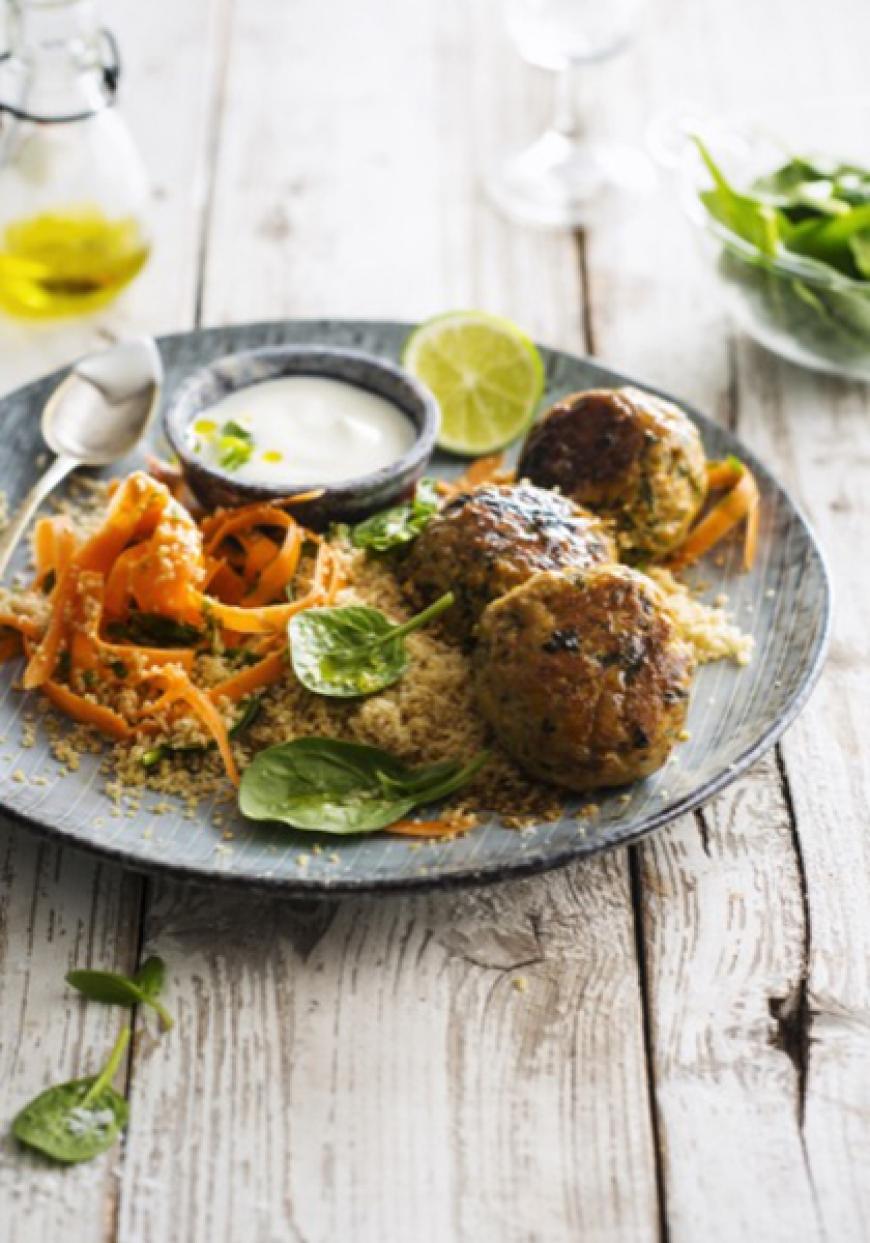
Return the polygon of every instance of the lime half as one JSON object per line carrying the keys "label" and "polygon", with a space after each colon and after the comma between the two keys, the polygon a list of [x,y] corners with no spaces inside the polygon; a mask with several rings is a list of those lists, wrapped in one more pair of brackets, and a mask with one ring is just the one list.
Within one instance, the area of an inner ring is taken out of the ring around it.
{"label": "lime half", "polygon": [[411,334],[405,346],[402,362],[412,373],[430,388],[440,404],[442,419],[438,445],[449,451],[473,457],[500,449],[526,429],[533,416],[544,389],[544,369],[539,353],[532,341],[511,322],[483,312],[465,311],[443,314],[424,323]]}

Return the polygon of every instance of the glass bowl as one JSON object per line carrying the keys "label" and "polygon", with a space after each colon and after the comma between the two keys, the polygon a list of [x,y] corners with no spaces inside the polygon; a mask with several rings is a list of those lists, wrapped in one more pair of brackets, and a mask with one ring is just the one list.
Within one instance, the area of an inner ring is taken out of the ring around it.
{"label": "glass bowl", "polygon": [[744,189],[761,173],[769,172],[796,155],[822,157],[870,168],[870,97],[850,97],[818,103],[759,106],[754,121],[739,117],[713,120],[685,113],[671,123],[671,150],[677,153],[669,162],[677,165],[681,202],[718,277],[725,300],[739,326],[767,349],[805,367],[870,381],[870,281],[860,281],[834,271],[820,273],[818,265],[786,252],[770,258],[710,216],[698,196],[712,181],[689,134],[698,134],[735,189]]}

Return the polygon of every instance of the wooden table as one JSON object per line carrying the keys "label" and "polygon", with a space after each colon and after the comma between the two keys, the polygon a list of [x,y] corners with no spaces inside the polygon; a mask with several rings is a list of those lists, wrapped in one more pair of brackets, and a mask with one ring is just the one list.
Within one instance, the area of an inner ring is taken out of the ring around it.
{"label": "wooden table", "polygon": [[[184,0],[118,0],[108,12],[129,65],[123,103],[154,175],[158,243],[151,266],[125,302],[83,325],[0,326],[0,388],[6,390],[117,333],[271,318],[325,315],[417,317],[468,304],[511,315],[541,340],[602,359],[681,395],[735,427],[792,488],[823,540],[837,583],[836,639],[822,684],[781,746],[713,803],[638,847],[529,881],[460,894],[295,903],[156,882],[0,826],[0,1120],[43,1087],[97,1065],[120,1023],[119,1011],[80,1002],[62,983],[73,964],[130,970],[148,953],[167,959],[176,1030],[160,1039],[140,1016],[127,1074],[133,1119],[124,1148],[76,1170],[51,1169],[0,1140],[0,1237],[10,1243],[422,1241],[865,1240],[870,1238],[870,666],[868,662],[870,402],[866,388],[800,372],[734,335],[667,188],[646,208],[573,235],[529,232],[498,219],[481,196],[480,174],[494,154],[532,134],[545,116],[548,82],[515,59],[488,0]],[[714,108],[865,85],[870,13],[866,0],[654,1],[642,40],[622,59],[588,70],[591,124],[636,139],[658,107],[686,98]]]}

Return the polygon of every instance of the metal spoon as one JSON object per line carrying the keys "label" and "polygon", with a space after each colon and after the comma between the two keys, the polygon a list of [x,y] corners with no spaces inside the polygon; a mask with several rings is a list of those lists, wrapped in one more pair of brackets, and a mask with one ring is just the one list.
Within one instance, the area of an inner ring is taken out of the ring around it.
{"label": "metal spoon", "polygon": [[0,580],[5,573],[13,553],[39,505],[76,467],[107,465],[132,451],[144,433],[158,403],[163,377],[161,360],[154,340],[144,336],[125,340],[105,351],[87,356],[76,364],[50,397],[43,410],[40,428],[44,441],[57,456],[55,460],[26,496],[9,527],[0,539]]}

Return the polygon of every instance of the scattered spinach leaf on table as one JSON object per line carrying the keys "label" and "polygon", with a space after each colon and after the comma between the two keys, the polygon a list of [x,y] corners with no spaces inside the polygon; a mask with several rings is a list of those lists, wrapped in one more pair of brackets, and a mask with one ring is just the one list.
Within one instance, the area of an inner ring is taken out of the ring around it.
{"label": "scattered spinach leaf on table", "polygon": [[104,1068],[98,1075],[68,1082],[48,1088],[22,1109],[12,1122],[12,1133],[22,1143],[41,1152],[59,1162],[74,1163],[89,1160],[111,1147],[128,1121],[129,1111],[126,1100],[110,1086],[130,1038],[130,1029],[126,1026],[120,1033]]}
{"label": "scattered spinach leaf on table", "polygon": [[278,744],[259,752],[242,776],[238,807],[248,819],[281,821],[298,829],[342,835],[365,834],[390,826],[418,806],[440,800],[468,783],[488,760],[488,753],[481,753],[465,764],[456,759],[414,768],[380,748],[329,738],[311,737]]}
{"label": "scattered spinach leaf on table", "polygon": [[152,1007],[158,1015],[161,1027],[165,1031],[172,1027],[174,1021],[159,998],[165,979],[165,964],[158,957],[149,957],[133,978],[119,973],[87,969],[71,971],[66,977],[68,983],[87,998],[104,1003],[128,1007],[140,1004]]}
{"label": "scattered spinach leaf on table", "polygon": [[352,546],[380,555],[412,542],[423,530],[438,508],[437,480],[425,476],[417,485],[413,499],[375,514],[352,527],[350,533]]}
{"label": "scattered spinach leaf on table", "polygon": [[454,603],[454,595],[448,592],[410,620],[400,625],[392,622],[379,609],[358,605],[309,609],[292,618],[288,627],[291,660],[296,677],[309,691],[329,697],[348,698],[375,693],[395,683],[406,671],[409,660],[404,640],[407,635],[431,622]]}

